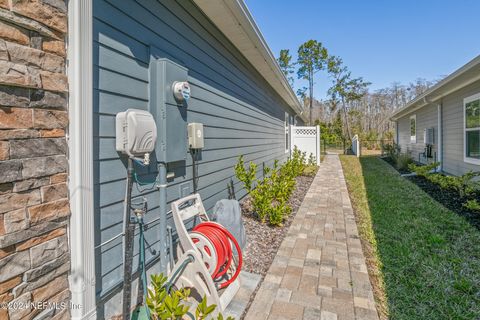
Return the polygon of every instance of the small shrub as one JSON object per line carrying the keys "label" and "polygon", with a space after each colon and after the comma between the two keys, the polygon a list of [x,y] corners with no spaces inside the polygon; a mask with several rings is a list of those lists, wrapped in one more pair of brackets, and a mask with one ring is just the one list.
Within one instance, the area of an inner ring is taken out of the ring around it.
{"label": "small shrub", "polygon": [[[204,320],[208,318],[219,320],[225,319],[221,313],[215,318],[208,317],[213,313],[217,306],[215,305],[207,305],[206,297],[204,297],[201,303],[196,308],[194,317],[189,311],[190,307],[185,304],[190,295],[190,289],[181,288],[177,290],[170,290],[167,286],[167,278],[163,274],[151,275],[151,288],[149,288],[146,300],[146,304],[150,312],[150,318],[154,320],[181,319],[188,314],[192,319],[199,320]],[[227,320],[234,320],[234,318],[228,316]]]}
{"label": "small shrub", "polygon": [[396,168],[399,170],[407,170],[409,164],[413,163],[413,161],[409,154],[400,154],[395,158]]}
{"label": "small shrub", "polygon": [[464,202],[464,207],[472,211],[479,212],[480,212],[480,203],[475,199],[470,199],[472,200],[468,200],[465,204]]}
{"label": "small shrub", "polygon": [[244,160],[242,154],[239,158],[238,162],[235,166],[234,168],[236,177],[242,182],[244,183],[244,186],[248,193],[253,189],[253,184],[256,178],[256,174],[257,166],[254,162],[250,162],[249,167],[247,170],[245,167]]}
{"label": "small shrub", "polygon": [[450,189],[454,190],[458,193],[460,197],[464,197],[472,195],[476,191],[480,190],[480,185],[479,181],[475,180],[476,177],[480,176],[480,172],[473,172],[471,171],[461,176],[448,176],[441,174],[430,174],[425,177],[430,181],[438,185],[443,189]]}
{"label": "small shrub", "polygon": [[426,176],[427,180],[438,185],[439,186],[443,189],[453,189],[453,187],[452,187],[455,183],[453,180],[456,178],[452,176],[446,176],[442,174],[438,173],[434,173]]}
{"label": "small shrub", "polygon": [[[291,213],[291,208],[287,203],[295,187],[296,182],[295,178],[304,172],[307,167],[306,153],[301,152],[295,147],[291,158],[281,165],[276,160],[272,168],[265,166],[263,168],[263,180],[256,179],[256,165],[251,162],[249,168],[246,170],[242,155],[235,166],[235,173],[238,179],[244,183],[244,187],[251,196],[253,209],[258,219],[265,223],[268,217],[269,224],[276,225],[281,225],[286,217]],[[253,188],[254,184],[257,187]]]}
{"label": "small shrub", "polygon": [[383,144],[382,147],[383,153],[385,154],[393,160],[395,160],[400,153],[400,148],[397,144],[393,143],[391,144]]}
{"label": "small shrub", "polygon": [[313,166],[315,165],[316,167],[316,157],[312,154],[314,153],[310,153],[308,160],[308,166]]}
{"label": "small shrub", "polygon": [[421,165],[419,166],[413,163],[411,163],[408,165],[408,169],[413,172],[414,172],[419,176],[423,177],[427,177],[427,175],[431,174],[431,171],[436,169],[439,165],[441,163],[437,162],[433,162],[433,163],[425,165]]}
{"label": "small shrub", "polygon": [[265,222],[266,217],[268,216],[272,205],[273,197],[269,190],[269,186],[265,179],[258,183],[256,188],[250,192],[253,207],[258,219],[262,222]]}
{"label": "small shrub", "polygon": [[480,185],[478,180],[473,180],[479,176],[480,176],[480,172],[476,172],[470,171],[463,175],[455,178],[456,181],[455,188],[461,197],[469,196],[480,189]]}
{"label": "small shrub", "polygon": [[314,176],[316,174],[318,167],[315,165],[309,165],[307,166],[306,166],[303,172],[303,175],[306,176]]}
{"label": "small shrub", "polygon": [[270,210],[269,220],[272,225],[282,225],[283,222],[286,215],[289,215],[291,212],[291,207],[285,202],[279,202],[275,204],[274,204]]}
{"label": "small shrub", "polygon": [[291,159],[288,160],[286,164],[291,166],[293,173],[294,176],[299,176],[303,171],[306,164],[306,152],[301,152],[295,145],[292,155]]}

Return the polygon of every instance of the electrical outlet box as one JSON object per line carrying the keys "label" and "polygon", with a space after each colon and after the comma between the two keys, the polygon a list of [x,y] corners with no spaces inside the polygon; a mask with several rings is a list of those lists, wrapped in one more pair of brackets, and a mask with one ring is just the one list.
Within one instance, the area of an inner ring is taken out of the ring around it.
{"label": "electrical outlet box", "polygon": [[116,115],[116,150],[131,157],[142,156],[151,152],[154,150],[157,137],[157,129],[155,121],[152,115],[148,111],[136,109],[129,109],[124,112],[121,112]]}
{"label": "electrical outlet box", "polygon": [[[150,110],[154,117],[157,123],[157,133],[158,137],[155,150],[157,161],[165,162],[167,163],[186,160],[188,148],[187,141],[187,124],[186,120],[187,112],[187,104],[190,93],[190,88],[186,84],[188,76],[188,69],[168,59],[158,57],[165,54],[154,47],[150,47],[151,51],[150,72]],[[185,98],[179,100],[175,90],[178,90],[178,83],[182,84],[182,93]]]}
{"label": "electrical outlet box", "polygon": [[189,123],[188,126],[188,139],[189,147],[192,149],[200,149],[204,148],[204,135],[203,124],[201,123]]}

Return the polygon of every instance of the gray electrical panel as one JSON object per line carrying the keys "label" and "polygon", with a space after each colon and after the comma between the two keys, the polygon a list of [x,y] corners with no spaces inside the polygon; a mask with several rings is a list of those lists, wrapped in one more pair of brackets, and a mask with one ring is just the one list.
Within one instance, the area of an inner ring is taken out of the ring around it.
{"label": "gray electrical panel", "polygon": [[432,127],[430,128],[428,128],[424,129],[424,143],[427,144],[433,145],[435,143],[434,128]]}
{"label": "gray electrical panel", "polygon": [[154,117],[157,124],[157,140],[155,150],[157,161],[169,163],[169,162],[182,161],[186,159],[188,147],[187,142],[187,128],[186,117],[187,101],[178,102],[175,98],[173,88],[175,83],[187,81],[188,74],[188,70],[184,67],[176,63],[164,58],[155,58],[161,54],[155,54],[155,48],[151,48],[152,52],[150,66],[150,111]]}

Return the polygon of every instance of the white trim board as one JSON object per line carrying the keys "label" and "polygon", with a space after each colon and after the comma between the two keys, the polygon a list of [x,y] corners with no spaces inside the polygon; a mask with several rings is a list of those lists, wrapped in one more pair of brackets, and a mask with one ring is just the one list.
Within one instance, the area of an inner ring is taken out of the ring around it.
{"label": "white trim board", "polygon": [[[477,100],[480,100],[480,93],[479,93],[472,95],[463,99],[463,109],[462,107],[463,113],[463,159],[465,163],[473,164],[476,165],[480,165],[480,159],[473,158],[469,157],[466,156],[467,143],[466,134],[467,130],[466,125],[466,120],[465,107],[467,103]],[[478,129],[473,129],[474,131],[479,129],[477,128]]]}
{"label": "white trim board", "polygon": [[72,319],[96,319],[95,274],[94,239],[93,171],[93,122],[92,118],[93,110],[93,69],[92,54],[93,35],[92,22],[93,18],[92,5],[92,0],[70,0],[68,4],[68,17],[69,23],[67,64],[68,62],[69,98],[69,126],[68,130],[69,144],[69,185],[71,216],[69,230],[69,238],[71,258],[71,272],[69,280],[71,293],[71,301],[73,305],[81,306],[70,310]]}

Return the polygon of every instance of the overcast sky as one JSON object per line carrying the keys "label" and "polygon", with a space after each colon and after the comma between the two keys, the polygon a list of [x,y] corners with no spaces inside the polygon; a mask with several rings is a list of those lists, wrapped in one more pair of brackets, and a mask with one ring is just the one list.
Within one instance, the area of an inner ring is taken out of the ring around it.
{"label": "overcast sky", "polygon": [[[299,45],[310,38],[322,42],[331,54],[341,56],[354,75],[363,77],[372,84],[371,90],[387,87],[393,82],[407,83],[420,77],[429,80],[435,80],[450,73],[480,54],[480,0],[342,0],[298,0],[294,1],[254,0],[245,0],[248,6],[275,56],[278,56],[280,49],[290,49],[294,56]],[[325,74],[320,73],[316,80],[316,97],[324,99],[329,82]],[[296,87],[301,87],[303,83],[296,81]]]}

